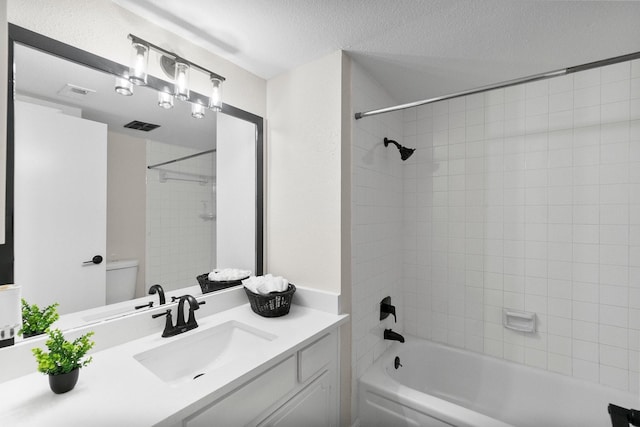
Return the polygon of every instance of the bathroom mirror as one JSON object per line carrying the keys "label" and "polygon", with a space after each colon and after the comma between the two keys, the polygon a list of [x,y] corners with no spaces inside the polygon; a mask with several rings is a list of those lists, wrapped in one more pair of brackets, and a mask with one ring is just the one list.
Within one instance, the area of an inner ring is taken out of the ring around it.
{"label": "bathroom mirror", "polygon": [[[116,76],[122,76],[129,68],[16,26],[9,25],[10,57],[14,64],[14,75],[9,78],[16,102],[8,101],[8,124],[7,207],[14,215],[7,227],[7,244],[0,246],[1,280],[21,284],[25,298],[40,305],[59,302],[61,315],[123,301],[123,297],[110,295],[106,276],[113,271],[123,272],[137,265],[131,297],[143,297],[152,284],[159,283],[168,291],[197,285],[196,276],[223,267],[243,268],[262,275],[262,179],[263,118],[223,103],[222,112],[206,111],[203,119],[192,118],[191,103],[174,100],[173,109],[158,108],[158,88],[173,85],[167,78],[149,76],[149,86],[134,86],[132,97],[115,93]],[[203,101],[206,97],[192,90],[191,99]],[[134,121],[133,129],[123,127]]]}

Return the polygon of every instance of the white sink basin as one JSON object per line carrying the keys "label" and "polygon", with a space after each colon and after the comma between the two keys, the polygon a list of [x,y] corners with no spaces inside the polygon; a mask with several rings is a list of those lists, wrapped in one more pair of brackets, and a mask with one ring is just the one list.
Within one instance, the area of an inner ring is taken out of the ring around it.
{"label": "white sink basin", "polygon": [[177,385],[194,380],[213,371],[236,361],[244,355],[254,353],[263,344],[276,338],[274,335],[237,321],[228,321],[217,326],[203,330],[167,338],[168,343],[144,352],[134,355],[135,359],[160,379],[171,385]]}

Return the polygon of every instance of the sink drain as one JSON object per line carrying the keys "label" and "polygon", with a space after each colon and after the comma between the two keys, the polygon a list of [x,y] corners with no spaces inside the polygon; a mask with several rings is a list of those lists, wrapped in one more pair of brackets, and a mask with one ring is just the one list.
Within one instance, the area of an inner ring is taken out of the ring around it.
{"label": "sink drain", "polygon": [[193,377],[193,381],[194,380],[206,374],[204,373],[200,373],[196,375]]}

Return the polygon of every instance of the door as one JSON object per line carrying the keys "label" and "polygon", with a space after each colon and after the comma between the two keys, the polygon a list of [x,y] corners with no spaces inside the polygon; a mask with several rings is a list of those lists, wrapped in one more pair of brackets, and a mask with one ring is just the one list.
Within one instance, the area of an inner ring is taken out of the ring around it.
{"label": "door", "polygon": [[14,282],[22,287],[22,295],[29,302],[44,306],[56,302],[60,304],[58,311],[62,314],[104,305],[106,300],[105,273],[105,262],[82,264],[97,255],[104,257],[106,250],[106,193],[107,125],[63,114],[57,109],[16,101],[15,112],[15,259]]}

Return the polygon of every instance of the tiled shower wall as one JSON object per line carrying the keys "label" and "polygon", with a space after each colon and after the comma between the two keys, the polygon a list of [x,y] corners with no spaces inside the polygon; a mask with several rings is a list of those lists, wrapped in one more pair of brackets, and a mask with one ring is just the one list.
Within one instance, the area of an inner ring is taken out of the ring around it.
{"label": "tiled shower wall", "polygon": [[[640,330],[640,62],[634,61],[404,110],[404,144],[419,149],[404,167],[404,273],[405,331],[425,338],[520,363],[638,393]],[[502,307],[537,313],[538,332],[526,335],[502,328]],[[366,168],[367,178],[359,183],[377,188],[384,182]],[[363,147],[374,147],[378,142],[367,135],[355,139],[356,143],[369,140]],[[359,125],[380,129],[380,124],[363,120]],[[371,239],[379,234],[378,230],[363,234]]]}
{"label": "tiled shower wall", "polygon": [[[147,270],[146,275],[147,287],[159,282],[166,291],[197,285],[196,275],[210,272],[215,266],[215,240],[216,220],[206,215],[215,212],[214,181],[203,184],[186,180],[200,179],[195,175],[214,176],[214,162],[213,153],[168,165],[164,169],[183,173],[170,173],[169,176],[180,179],[161,182],[157,169],[147,171],[147,256]],[[183,157],[203,151],[147,140],[147,160],[150,165]]]}
{"label": "tiled shower wall", "polygon": [[[384,136],[402,142],[402,112],[372,117],[355,122],[353,129],[352,164],[352,277],[352,419],[357,418],[357,379],[384,351],[389,344],[382,339],[384,329],[389,327],[400,332],[403,328],[402,291],[402,225],[403,221],[402,164],[398,151],[394,146],[384,147],[383,142]],[[353,107],[356,112],[396,103],[385,90],[366,74],[358,64],[353,63],[352,72]],[[393,304],[397,306],[399,317],[396,325],[390,317],[381,322],[379,318],[379,303],[386,296],[391,296]]]}

